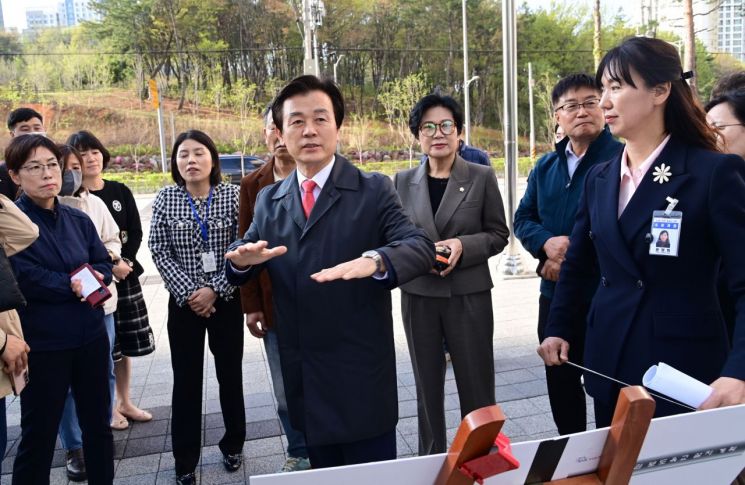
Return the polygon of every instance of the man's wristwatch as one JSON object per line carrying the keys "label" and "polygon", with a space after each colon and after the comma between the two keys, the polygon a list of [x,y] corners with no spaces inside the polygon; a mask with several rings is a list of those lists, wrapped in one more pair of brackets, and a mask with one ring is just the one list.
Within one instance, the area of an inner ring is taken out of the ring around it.
{"label": "man's wristwatch", "polygon": [[376,267],[376,273],[383,273],[383,265],[382,256],[377,251],[373,250],[363,252],[361,256],[364,258],[368,258],[372,259],[375,263]]}

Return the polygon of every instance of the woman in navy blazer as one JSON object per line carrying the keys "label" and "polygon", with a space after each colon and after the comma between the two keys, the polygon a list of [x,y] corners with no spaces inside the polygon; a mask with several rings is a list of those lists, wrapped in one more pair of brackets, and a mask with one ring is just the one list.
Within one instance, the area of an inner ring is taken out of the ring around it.
{"label": "woman in navy blazer", "polygon": [[[675,48],[663,40],[632,37],[607,53],[596,74],[603,87],[601,105],[612,133],[628,141],[622,155],[589,171],[569,247],[556,290],[545,338],[538,350],[547,365],[558,365],[567,361],[576,300],[582,292],[590,268],[598,264],[601,276],[587,319],[585,366],[632,385],[641,383],[645,370],[662,361],[714,387],[714,393],[702,404],[701,409],[744,403],[745,395],[745,256],[740,249],[745,236],[745,162],[738,156],[718,154],[716,133],[707,125],[704,111],[694,99]],[[652,212],[667,209],[670,197],[678,200],[675,210],[683,213],[676,257],[653,255]],[[620,388],[609,380],[585,373],[586,390],[595,400],[596,423],[599,428],[610,424]],[[739,310],[731,351],[717,296],[716,284],[720,261],[728,271],[729,287]],[[685,412],[685,408],[658,399],[656,417]]]}

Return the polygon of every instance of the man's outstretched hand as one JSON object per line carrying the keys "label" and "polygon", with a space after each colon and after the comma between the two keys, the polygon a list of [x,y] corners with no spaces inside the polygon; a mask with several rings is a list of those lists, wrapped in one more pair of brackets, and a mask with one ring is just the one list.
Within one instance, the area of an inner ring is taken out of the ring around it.
{"label": "man's outstretched hand", "polygon": [[287,246],[279,246],[272,248],[267,248],[268,244],[266,241],[258,241],[254,243],[247,243],[238,247],[234,250],[230,251],[225,254],[225,258],[231,261],[231,262],[236,269],[245,269],[251,266],[261,264],[275,257],[285,254],[287,251]]}
{"label": "man's outstretched hand", "polygon": [[372,276],[376,271],[376,264],[372,258],[361,257],[350,261],[345,262],[331,268],[325,269],[311,275],[311,278],[317,282],[322,283],[341,279],[346,280],[366,278]]}

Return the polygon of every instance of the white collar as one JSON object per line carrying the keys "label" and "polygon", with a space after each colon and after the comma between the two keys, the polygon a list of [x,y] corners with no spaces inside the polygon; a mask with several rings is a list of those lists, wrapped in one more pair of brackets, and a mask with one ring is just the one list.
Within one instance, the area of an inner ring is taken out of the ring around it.
{"label": "white collar", "polygon": [[[329,177],[332,171],[333,167],[335,163],[335,154],[329,163],[311,178],[317,185],[319,190],[323,188]],[[296,168],[297,177],[298,185],[302,193],[302,183],[309,178],[307,178]]]}

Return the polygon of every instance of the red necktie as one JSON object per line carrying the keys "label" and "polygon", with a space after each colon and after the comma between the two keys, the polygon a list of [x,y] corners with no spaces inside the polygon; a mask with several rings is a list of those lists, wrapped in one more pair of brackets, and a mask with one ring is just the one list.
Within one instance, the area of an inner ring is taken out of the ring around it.
{"label": "red necktie", "polygon": [[309,216],[315,203],[315,198],[313,192],[317,185],[312,179],[307,179],[302,182],[303,194],[302,203],[306,219],[310,217]]}

